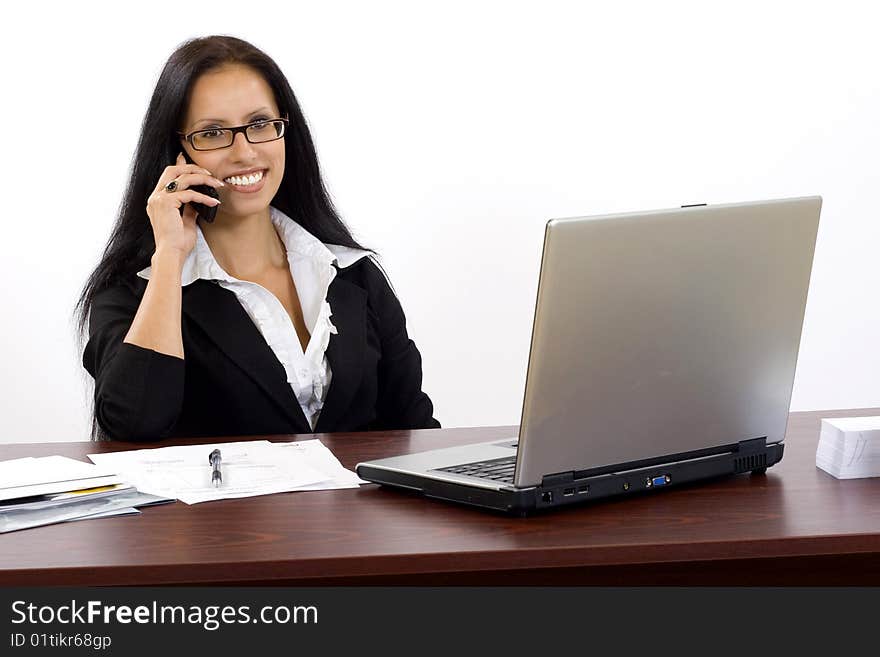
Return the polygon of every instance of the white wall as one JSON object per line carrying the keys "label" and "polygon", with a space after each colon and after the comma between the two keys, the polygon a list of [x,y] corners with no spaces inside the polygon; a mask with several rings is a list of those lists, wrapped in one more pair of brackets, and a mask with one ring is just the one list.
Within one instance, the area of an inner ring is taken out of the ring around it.
{"label": "white wall", "polygon": [[407,312],[410,330],[424,357],[424,385],[444,426],[516,424],[519,417],[544,221],[553,217],[817,194],[825,200],[792,405],[793,410],[880,406],[878,211],[880,132],[880,41],[866,3],[676,2],[559,3],[555,2],[214,3],[149,2],[114,10],[109,3],[14,3],[5,9],[0,41],[3,69],[0,273],[3,353],[1,442],[84,440],[87,436],[88,391],[69,317],[83,282],[95,264],[114,220],[147,100],[166,56],[185,38],[215,33],[239,35],[267,51],[286,72],[310,123],[330,190],[357,237],[380,250]]}

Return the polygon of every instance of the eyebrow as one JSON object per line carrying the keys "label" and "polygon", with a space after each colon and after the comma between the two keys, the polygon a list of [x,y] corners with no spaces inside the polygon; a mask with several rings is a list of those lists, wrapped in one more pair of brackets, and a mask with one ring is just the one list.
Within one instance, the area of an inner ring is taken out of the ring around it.
{"label": "eyebrow", "polygon": [[[226,123],[223,119],[210,118],[206,118],[195,121],[192,125],[194,127],[202,123],[208,122],[209,123]],[[262,107],[249,113],[246,117],[251,117],[256,114],[263,112],[268,112],[270,111],[268,107]]]}

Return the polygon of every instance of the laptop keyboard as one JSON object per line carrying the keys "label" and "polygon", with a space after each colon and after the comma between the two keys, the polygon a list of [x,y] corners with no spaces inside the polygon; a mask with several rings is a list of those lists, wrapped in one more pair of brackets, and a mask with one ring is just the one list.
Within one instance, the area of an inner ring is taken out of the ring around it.
{"label": "laptop keyboard", "polygon": [[513,456],[479,462],[441,468],[436,469],[439,471],[487,479],[502,483],[513,484],[516,456]]}

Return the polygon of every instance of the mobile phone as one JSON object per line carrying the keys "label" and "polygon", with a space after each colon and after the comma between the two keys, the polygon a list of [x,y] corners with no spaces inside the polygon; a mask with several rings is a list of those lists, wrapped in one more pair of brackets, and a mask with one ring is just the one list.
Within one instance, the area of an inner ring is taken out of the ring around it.
{"label": "mobile phone", "polygon": [[[196,202],[190,202],[197,213],[197,220],[202,220],[208,223],[212,223],[216,215],[218,206],[208,206],[204,204]],[[214,187],[207,185],[193,185],[190,189],[219,200],[219,194]],[[184,149],[183,154],[186,161],[190,164],[195,164]],[[183,208],[181,208],[181,216],[183,213]]]}

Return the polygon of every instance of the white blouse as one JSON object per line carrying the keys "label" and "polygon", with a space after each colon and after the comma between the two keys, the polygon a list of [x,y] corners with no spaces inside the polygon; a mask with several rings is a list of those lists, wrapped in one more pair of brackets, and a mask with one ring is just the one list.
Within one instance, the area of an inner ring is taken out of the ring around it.
{"label": "white blouse", "polygon": [[[237,279],[225,272],[216,261],[199,226],[195,246],[183,265],[181,285],[186,286],[199,279],[212,281],[233,292],[284,368],[289,383],[312,429],[316,426],[333,375],[325,354],[331,335],[339,333],[331,321],[332,312],[326,297],[329,287],[336,275],[335,263],[344,268],[371,254],[367,251],[323,243],[279,210],[270,206],[270,217],[287,251],[288,264],[301,306],[305,324],[311,335],[307,347],[303,350],[292,321],[280,301],[270,292],[258,284]],[[148,267],[137,274],[148,281],[152,268]]]}

